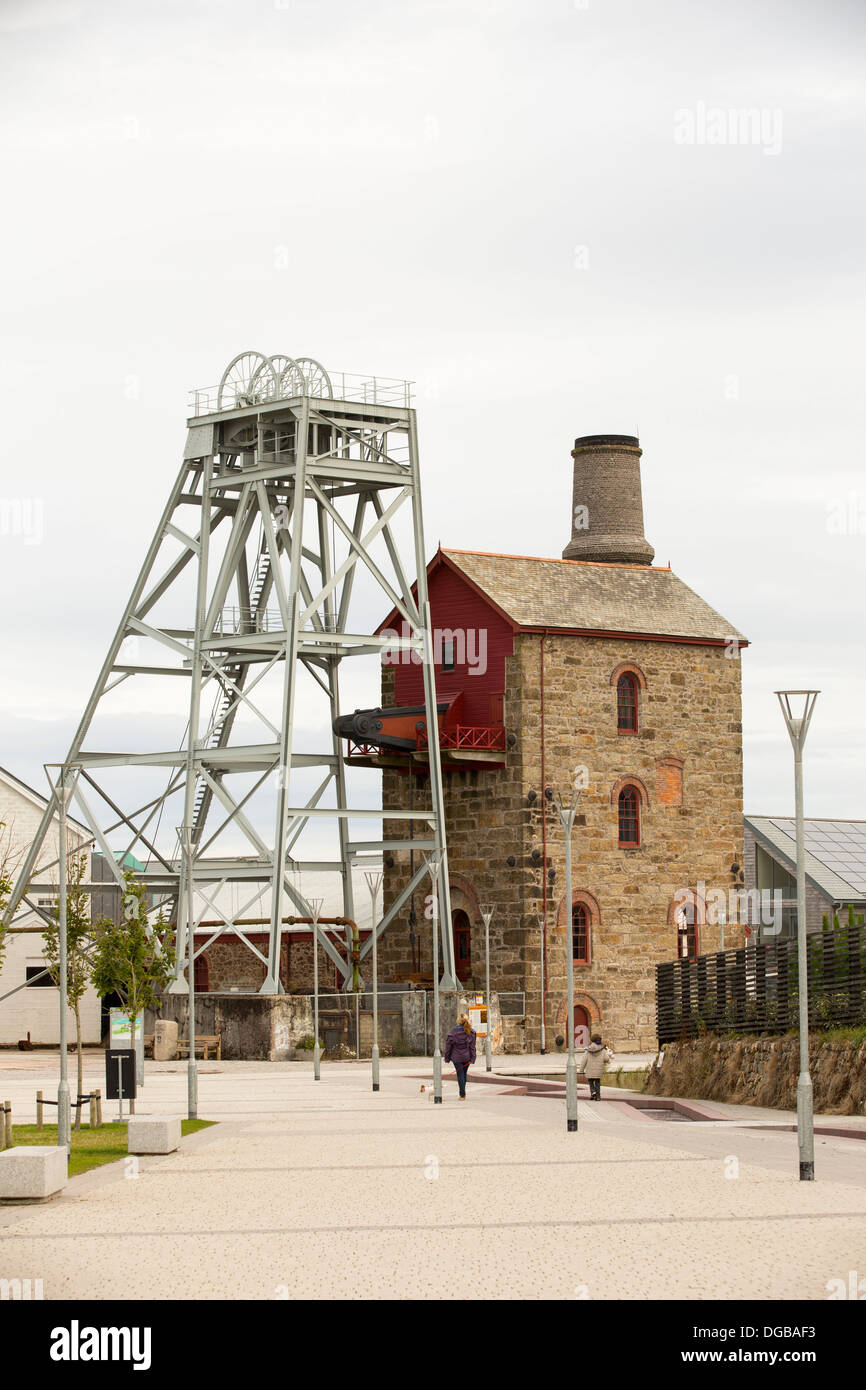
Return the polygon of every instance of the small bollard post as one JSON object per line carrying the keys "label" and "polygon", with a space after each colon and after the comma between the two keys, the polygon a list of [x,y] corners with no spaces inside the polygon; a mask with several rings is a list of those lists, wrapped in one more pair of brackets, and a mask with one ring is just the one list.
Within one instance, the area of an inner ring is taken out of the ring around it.
{"label": "small bollard post", "polygon": [[97,1124],[97,1116],[96,1093],[92,1091],[89,1096],[89,1124],[91,1129],[95,1128]]}
{"label": "small bollard post", "polygon": [[5,1114],[5,1123],[4,1127],[5,1131],[5,1144],[6,1148],[12,1148],[12,1110],[11,1101],[6,1100],[4,1104]]}
{"label": "small bollard post", "polygon": [[103,1123],[102,1114],[102,1107],[101,1088],[97,1088],[95,1093],[96,1101],[97,1127],[101,1128]]}
{"label": "small bollard post", "polygon": [[41,1130],[43,1127],[43,1094],[42,1090],[38,1090],[37,1093],[36,1108],[37,1128]]}

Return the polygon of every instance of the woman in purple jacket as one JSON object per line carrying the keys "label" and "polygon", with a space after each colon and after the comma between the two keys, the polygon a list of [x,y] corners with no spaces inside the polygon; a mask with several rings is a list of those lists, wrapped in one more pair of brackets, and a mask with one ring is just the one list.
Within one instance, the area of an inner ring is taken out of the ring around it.
{"label": "woman in purple jacket", "polygon": [[444,1060],[447,1064],[450,1060],[454,1064],[459,1088],[460,1099],[466,1099],[466,1083],[469,1065],[476,1062],[476,1035],[466,1014],[460,1014],[457,1024],[447,1035]]}

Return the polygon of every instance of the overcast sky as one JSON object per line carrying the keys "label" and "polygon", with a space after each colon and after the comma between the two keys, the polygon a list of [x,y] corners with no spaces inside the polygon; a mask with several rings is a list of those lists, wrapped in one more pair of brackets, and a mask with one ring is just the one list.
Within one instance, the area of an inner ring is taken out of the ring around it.
{"label": "overcast sky", "polygon": [[0,0],[0,121],[2,125],[2,602],[3,622],[0,763],[41,786],[41,762],[62,759],[181,460],[189,388],[214,382],[240,349],[315,356],[331,367],[416,380],[428,544],[558,556],[569,538],[573,438],[600,430],[641,435],[646,529],[657,555],[752,640],[744,658],[746,811],[789,814],[793,805],[791,752],[772,691],[784,685],[821,688],[807,751],[807,814],[862,818],[866,735],[863,277],[866,12],[861,0],[577,0],[330,0],[175,0],[145,4]]}

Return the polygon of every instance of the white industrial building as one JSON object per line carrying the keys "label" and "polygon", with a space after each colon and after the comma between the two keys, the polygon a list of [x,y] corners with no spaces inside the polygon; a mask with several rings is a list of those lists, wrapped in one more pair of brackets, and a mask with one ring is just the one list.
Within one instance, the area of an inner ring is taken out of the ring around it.
{"label": "white industrial building", "polygon": [[[33,979],[45,969],[43,927],[39,915],[22,904],[6,937],[4,961],[0,973],[0,1046],[14,1046],[29,1035],[33,1045],[57,1045],[59,1041],[59,988],[50,981]],[[49,799],[0,766],[0,871],[14,881],[16,872],[36,834]],[[97,1046],[101,1039],[101,1004],[96,992],[89,986],[80,1004],[83,1043]],[[88,853],[88,881],[90,877],[90,847],[93,839],[86,827],[68,817],[67,847],[70,855],[83,850]],[[58,828],[56,815],[40,856],[40,864],[49,863],[58,856]],[[56,892],[45,889],[32,893],[32,900],[50,911],[56,901]],[[74,1014],[68,1010],[68,1041],[76,1040]],[[45,880],[57,884],[57,868],[46,873]]]}

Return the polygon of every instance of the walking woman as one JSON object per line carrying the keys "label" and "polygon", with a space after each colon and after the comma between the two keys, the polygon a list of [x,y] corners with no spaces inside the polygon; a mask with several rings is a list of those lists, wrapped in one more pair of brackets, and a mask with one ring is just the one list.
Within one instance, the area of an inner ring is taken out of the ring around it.
{"label": "walking woman", "polygon": [[447,1035],[444,1060],[453,1062],[456,1073],[460,1098],[466,1099],[466,1083],[469,1066],[476,1061],[476,1035],[466,1014],[460,1014],[457,1024]]}

